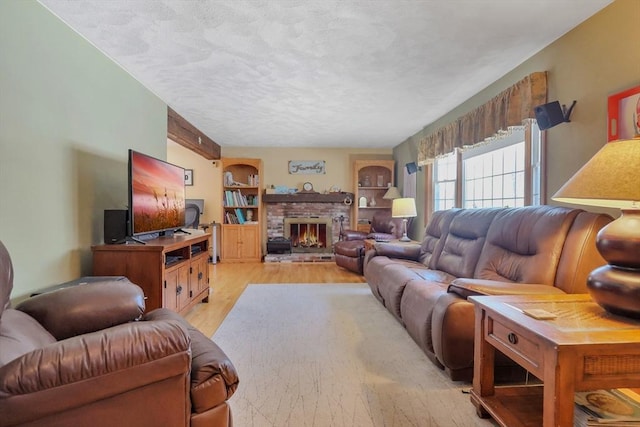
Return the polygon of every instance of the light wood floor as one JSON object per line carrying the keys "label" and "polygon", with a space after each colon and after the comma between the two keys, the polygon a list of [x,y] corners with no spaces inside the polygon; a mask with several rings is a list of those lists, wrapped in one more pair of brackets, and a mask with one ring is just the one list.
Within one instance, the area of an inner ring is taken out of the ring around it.
{"label": "light wood floor", "polygon": [[193,325],[199,329],[208,337],[212,336],[236,302],[248,284],[301,283],[361,283],[366,282],[362,276],[342,268],[331,262],[317,263],[219,263],[210,265],[210,281],[212,290],[208,303],[200,303],[184,316]]}

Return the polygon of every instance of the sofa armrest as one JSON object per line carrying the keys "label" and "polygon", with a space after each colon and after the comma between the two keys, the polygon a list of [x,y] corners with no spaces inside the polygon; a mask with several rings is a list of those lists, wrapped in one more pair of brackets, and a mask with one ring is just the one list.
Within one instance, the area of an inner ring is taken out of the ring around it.
{"label": "sofa armrest", "polygon": [[367,238],[368,234],[368,233],[363,232],[355,230],[343,230],[341,233],[343,240],[349,241],[352,240],[363,240]]}
{"label": "sofa armrest", "polygon": [[20,303],[16,309],[26,313],[35,319],[58,340],[101,330],[113,326],[132,321],[140,318],[145,309],[144,294],[141,288],[127,280],[112,280],[60,289],[49,293],[44,293],[30,298]]}
{"label": "sofa armrest", "polygon": [[191,371],[191,402],[195,412],[202,413],[224,402],[232,396],[238,386],[239,380],[237,371],[231,361],[220,347],[185,320],[182,316],[168,309],[160,308],[145,314],[144,319],[148,320],[161,319],[169,319],[179,322],[186,328],[191,339],[192,362]]}
{"label": "sofa armrest", "polygon": [[[165,321],[161,322],[134,322],[57,342],[25,354],[0,367],[0,402],[5,409],[2,416],[9,416],[8,425],[24,423],[111,398],[116,398],[132,390],[161,382],[165,379],[184,376],[183,384],[177,392],[183,394],[187,392],[190,367],[190,340],[187,330],[176,322]],[[169,382],[166,387],[176,387],[175,382]]]}
{"label": "sofa armrest", "polygon": [[367,235],[368,240],[369,239],[373,239],[377,241],[389,241],[395,239],[396,237],[395,235],[383,232],[372,232]]}
{"label": "sofa armrest", "polygon": [[459,278],[453,281],[448,287],[448,292],[456,294],[465,299],[471,296],[476,296],[483,295],[487,296],[510,295],[535,295],[564,294],[565,292],[551,285],[518,283],[514,282],[503,282],[490,280]]}
{"label": "sofa armrest", "polygon": [[398,258],[416,261],[418,260],[420,253],[420,244],[392,243],[388,243],[378,242],[374,244],[375,255],[380,256],[386,256],[390,258]]}

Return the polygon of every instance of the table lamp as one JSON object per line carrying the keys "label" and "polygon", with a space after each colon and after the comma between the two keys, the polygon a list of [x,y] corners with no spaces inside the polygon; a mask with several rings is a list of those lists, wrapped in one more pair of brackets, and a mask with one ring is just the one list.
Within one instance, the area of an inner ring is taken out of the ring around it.
{"label": "table lamp", "polygon": [[414,198],[397,198],[392,201],[392,217],[397,218],[403,218],[403,236],[399,240],[402,242],[407,242],[412,240],[407,236],[407,226],[408,218],[415,217],[417,216],[416,207]]}
{"label": "table lamp", "polygon": [[402,196],[399,191],[397,187],[393,186],[391,186],[391,188],[390,186],[384,195],[383,194],[383,199],[389,199],[391,200],[401,198]]}
{"label": "table lamp", "polygon": [[621,216],[601,229],[597,235],[596,244],[598,250],[608,265],[597,268],[589,275],[587,286],[593,299],[606,310],[612,313],[636,318],[640,318],[640,139],[614,141],[607,144],[591,159],[559,190],[553,195],[552,200],[568,203],[616,208],[621,208]]}

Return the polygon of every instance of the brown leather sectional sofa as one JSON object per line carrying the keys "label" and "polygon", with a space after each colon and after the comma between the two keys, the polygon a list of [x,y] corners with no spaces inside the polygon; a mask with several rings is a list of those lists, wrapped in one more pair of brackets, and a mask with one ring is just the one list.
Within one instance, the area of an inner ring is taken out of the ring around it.
{"label": "brown leather sectional sofa", "polygon": [[143,289],[126,280],[113,280],[62,289],[32,297],[19,304],[15,309],[10,307],[10,295],[13,285],[13,269],[7,250],[0,241],[0,427],[11,426],[152,426],[233,426],[230,407],[227,401],[238,387],[238,376],[233,364],[219,347],[175,312],[161,308],[145,313]]}
{"label": "brown leather sectional sofa", "polygon": [[[518,208],[456,209],[435,212],[426,227],[421,245],[379,243],[364,255],[364,275],[374,295],[403,325],[409,334],[433,362],[445,370],[453,380],[471,381],[473,370],[474,306],[466,298],[471,295],[587,293],[586,278],[591,270],[606,263],[597,252],[595,242],[596,232],[613,219],[607,215],[591,213],[582,210],[548,206]],[[496,361],[496,371],[514,365],[507,358],[499,357]]]}

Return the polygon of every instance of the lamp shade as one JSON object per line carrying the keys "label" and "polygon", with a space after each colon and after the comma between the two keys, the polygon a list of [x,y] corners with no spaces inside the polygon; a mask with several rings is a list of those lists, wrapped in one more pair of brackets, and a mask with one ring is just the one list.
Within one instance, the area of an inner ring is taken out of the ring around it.
{"label": "lamp shade", "polygon": [[417,215],[416,207],[414,198],[398,198],[393,200],[392,205],[392,217],[399,218],[406,218],[418,216]]}
{"label": "lamp shade", "polygon": [[640,202],[640,139],[614,141],[608,143],[588,162],[562,187],[552,196],[553,200],[567,203],[618,208],[626,208],[639,207],[636,202]]}
{"label": "lamp shade", "polygon": [[383,195],[383,199],[397,199],[402,197],[397,187],[393,186],[392,186],[388,188],[387,192]]}

